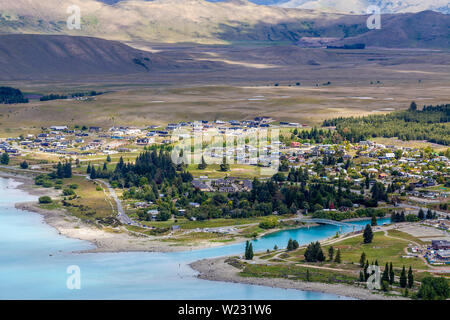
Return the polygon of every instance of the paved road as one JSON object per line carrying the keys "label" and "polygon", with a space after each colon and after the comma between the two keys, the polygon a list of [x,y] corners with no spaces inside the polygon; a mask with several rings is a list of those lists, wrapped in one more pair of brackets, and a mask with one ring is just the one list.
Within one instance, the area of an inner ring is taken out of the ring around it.
{"label": "paved road", "polygon": [[[139,226],[137,225],[139,224],[134,221],[127,215],[123,209],[121,202],[117,196],[117,195],[115,191],[109,183],[109,182],[103,180],[97,179],[95,180],[99,182],[106,186],[111,196],[116,203],[117,211],[118,213],[117,218],[124,224]],[[87,179],[91,179],[90,178],[86,176]]]}
{"label": "paved road", "polygon": [[[138,226],[139,224],[133,221],[124,211],[120,200],[119,200],[115,191],[108,182],[103,180],[98,179],[96,180],[106,186],[111,196],[116,204],[118,214],[117,217],[121,223],[131,225]],[[20,172],[25,172],[37,174],[44,173],[42,174],[47,174],[50,172],[46,171],[36,170],[16,168],[8,166],[1,165],[0,168],[2,168]],[[82,174],[75,174],[73,175],[79,176],[83,176],[90,180],[89,176]]]}

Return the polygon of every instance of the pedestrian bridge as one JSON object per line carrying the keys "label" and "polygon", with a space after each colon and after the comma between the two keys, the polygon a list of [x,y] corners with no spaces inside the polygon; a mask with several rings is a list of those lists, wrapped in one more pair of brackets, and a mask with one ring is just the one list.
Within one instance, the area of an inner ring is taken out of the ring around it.
{"label": "pedestrian bridge", "polygon": [[353,230],[358,230],[362,228],[362,226],[345,222],[338,221],[326,219],[310,218],[312,219],[299,219],[299,221],[309,223],[327,224],[334,225],[340,227],[349,227],[355,229]]}

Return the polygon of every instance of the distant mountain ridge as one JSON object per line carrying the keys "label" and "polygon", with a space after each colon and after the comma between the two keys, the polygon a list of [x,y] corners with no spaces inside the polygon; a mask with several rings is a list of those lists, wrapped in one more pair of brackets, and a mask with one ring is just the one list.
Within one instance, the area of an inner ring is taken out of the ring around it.
{"label": "distant mountain ridge", "polygon": [[[89,36],[130,43],[139,42],[148,42],[221,44],[258,42],[271,43],[297,43],[303,38],[329,38],[338,43],[352,43],[363,40],[366,46],[379,46],[407,48],[449,48],[448,30],[450,23],[450,15],[429,11],[417,13],[393,14],[383,15],[382,30],[369,30],[366,25],[367,16],[350,14],[323,13],[302,9],[292,9],[273,6],[256,5],[245,0],[232,0],[214,3],[201,0],[185,0],[121,1],[112,5],[93,0],[47,0],[43,1],[31,0],[0,0],[0,34],[49,34]],[[82,30],[68,30],[66,23],[68,16],[66,9],[72,5],[78,5],[81,9]],[[350,0],[356,2],[361,0]]]}
{"label": "distant mountain ridge", "polygon": [[[379,6],[382,13],[414,13],[422,11],[430,10],[446,14],[450,14],[450,4],[448,0],[404,0],[400,1],[384,0],[247,0],[253,3],[260,5],[270,5],[279,6],[287,8],[295,8],[321,10],[339,12],[359,14],[365,14],[368,6],[373,5]],[[99,0],[104,3],[111,4],[129,0]],[[205,0],[211,2],[224,2],[230,0]],[[151,0],[137,0],[140,1],[153,1]]]}
{"label": "distant mountain ridge", "polygon": [[384,0],[291,0],[285,1],[283,0],[278,3],[281,7],[290,8],[310,9],[324,11],[329,11],[349,13],[360,14],[365,14],[368,7],[373,5],[377,6],[381,9],[381,13],[415,13],[423,11],[430,10],[446,14],[450,14],[450,4],[448,0],[404,0],[400,1]]}

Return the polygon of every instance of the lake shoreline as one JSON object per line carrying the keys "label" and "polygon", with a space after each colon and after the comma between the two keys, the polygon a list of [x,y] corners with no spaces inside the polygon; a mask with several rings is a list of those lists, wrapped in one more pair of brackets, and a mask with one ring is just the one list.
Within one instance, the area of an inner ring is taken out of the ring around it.
{"label": "lake shoreline", "polygon": [[[177,244],[176,241],[165,241],[168,237],[149,236],[137,233],[112,228],[108,231],[103,230],[94,225],[90,225],[75,216],[70,214],[64,209],[47,209],[40,207],[36,201],[15,203],[15,208],[36,213],[42,216],[45,223],[56,229],[60,235],[75,239],[90,242],[95,248],[75,252],[78,253],[95,253],[108,252],[112,253],[125,252],[177,252],[198,250],[224,246],[233,244],[244,243],[248,240],[250,241],[254,238],[237,237],[233,240],[225,242],[214,242],[206,240],[189,245]],[[34,181],[33,174],[28,174],[24,172],[13,173],[0,170],[0,178],[11,179],[20,183],[15,187],[33,196],[49,196],[52,198],[60,196],[61,191],[50,188],[45,188],[34,185]],[[290,227],[266,230],[265,232],[260,233],[256,239],[280,231],[307,227],[304,225],[299,225]],[[309,227],[314,226],[317,224],[310,224]]]}
{"label": "lake shoreline", "polygon": [[404,300],[407,298],[399,297],[385,296],[378,293],[373,293],[369,290],[365,288],[339,284],[329,284],[325,283],[297,281],[278,278],[269,278],[243,277],[238,274],[240,270],[232,266],[225,262],[227,257],[198,260],[188,265],[199,273],[197,277],[204,280],[245,284],[266,286],[275,288],[292,289],[304,291],[310,291],[329,294],[362,300]]}
{"label": "lake shoreline", "polygon": [[[111,253],[128,252],[177,252],[198,250],[224,246],[239,243],[245,243],[246,240],[253,240],[242,237],[237,237],[233,241],[221,242],[202,241],[189,245],[176,244],[176,241],[164,241],[164,237],[149,236],[129,231],[121,230],[117,228],[106,231],[101,229],[94,225],[90,225],[63,209],[47,209],[40,207],[36,201],[31,201],[27,202],[14,203],[16,209],[32,212],[41,215],[45,223],[57,230],[60,235],[79,240],[88,242],[94,247],[87,250],[77,251],[74,253],[98,253],[107,252]],[[0,169],[0,178],[11,179],[19,183],[16,188],[34,196],[49,196],[53,198],[60,195],[60,190],[35,186],[32,174],[6,172]],[[258,238],[268,234],[287,229],[281,229],[279,230],[268,230],[260,234]]]}
{"label": "lake shoreline", "polygon": [[[62,209],[51,210],[40,207],[36,201],[20,202],[14,204],[15,208],[29,212],[37,213],[42,216],[45,223],[57,230],[60,235],[70,238],[89,242],[93,247],[86,250],[75,251],[71,253],[109,253],[132,252],[160,252],[164,253],[173,252],[191,251],[215,247],[220,247],[237,243],[244,243],[246,239],[241,238],[225,243],[214,243],[210,242],[199,244],[198,246],[174,245],[155,238],[131,235],[127,232],[108,232],[93,225],[89,225]],[[207,280],[239,283],[289,289],[295,289],[303,291],[312,291],[359,299],[385,299],[385,296],[369,294],[366,289],[339,285],[332,285],[317,283],[293,282],[285,279],[244,278],[237,275],[237,269],[223,262],[227,257],[199,260],[188,265],[199,273],[198,278]],[[11,179],[19,183],[14,187],[35,196],[48,196],[55,197],[60,195],[59,190],[49,189],[35,186],[33,176],[24,174],[18,174],[0,171],[0,178]],[[276,230],[266,230],[261,236],[291,228]],[[294,228],[305,228],[303,224]],[[330,240],[329,237],[320,241]]]}
{"label": "lake shoreline", "polygon": [[[94,247],[90,249],[73,252],[76,253],[98,253],[107,252],[111,253],[128,252],[172,252],[189,251],[224,245],[220,243],[202,243],[195,246],[179,245],[162,241],[156,237],[146,236],[136,233],[135,234],[117,229],[113,229],[106,231],[101,229],[94,225],[90,225],[78,218],[68,213],[63,209],[57,209],[51,210],[40,207],[37,201],[29,201],[27,202],[19,202],[14,204],[15,208],[21,210],[36,213],[42,216],[45,223],[57,230],[60,235],[75,239],[89,242]],[[45,196],[56,197],[60,195],[60,191],[54,189],[39,187],[35,187],[33,176],[25,173],[11,173],[0,170],[0,178],[11,179],[19,183],[16,188],[36,197]]]}

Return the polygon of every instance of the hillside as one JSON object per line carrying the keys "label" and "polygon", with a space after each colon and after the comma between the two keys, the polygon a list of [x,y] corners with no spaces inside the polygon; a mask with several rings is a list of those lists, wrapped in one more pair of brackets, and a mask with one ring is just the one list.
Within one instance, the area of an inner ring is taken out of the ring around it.
{"label": "hillside", "polygon": [[348,13],[361,14],[365,14],[367,9],[371,4],[380,7],[382,13],[416,13],[422,11],[431,10],[442,13],[448,14],[450,13],[450,9],[448,0],[404,0],[400,1],[384,0],[286,0],[281,0],[278,4],[279,6],[287,8],[296,8]]}
{"label": "hillside", "polygon": [[208,62],[179,61],[175,57],[167,58],[163,54],[154,54],[137,50],[119,42],[87,37],[44,35],[0,35],[0,80],[29,79],[51,79],[55,77],[78,77],[84,75],[117,75],[138,73],[143,74],[160,71],[169,72],[173,70],[183,70],[208,68],[212,64]]}
{"label": "hillside", "polygon": [[[361,14],[366,14],[366,8],[371,5],[376,5],[380,7],[382,13],[412,13],[429,10],[449,14],[450,10],[449,2],[446,0],[429,0],[425,1],[421,0],[405,0],[401,1],[383,0],[249,0],[250,2],[261,5],[265,5],[278,6],[288,8],[295,8],[312,9],[324,11]],[[101,2],[109,4],[114,4],[125,0],[100,0]],[[223,2],[227,0],[206,0],[210,2]],[[152,1],[150,0],[141,0],[144,1]]]}
{"label": "hillside", "polygon": [[383,15],[381,30],[375,30],[342,40],[341,43],[364,43],[368,46],[377,47],[385,47],[396,48],[400,47],[413,48],[450,48],[450,39],[449,35],[450,25],[450,16],[430,11],[426,11],[413,14]]}
{"label": "hillside", "polygon": [[[143,41],[147,42],[220,44],[262,42],[275,44],[282,43],[296,43],[303,37],[321,37],[361,41],[365,41],[368,46],[378,46],[388,40],[390,47],[448,48],[448,28],[450,16],[434,12],[383,16],[383,26],[388,32],[373,32],[366,27],[367,16],[316,12],[309,10],[290,9],[273,6],[262,6],[243,0],[232,0],[224,2],[209,2],[202,0],[166,0],[144,1],[123,1],[110,5],[94,0],[58,0],[34,1],[20,0],[0,0],[0,33],[24,33],[82,35],[129,42]],[[82,30],[68,30],[66,26],[66,8],[74,4],[80,6],[82,14]]]}

